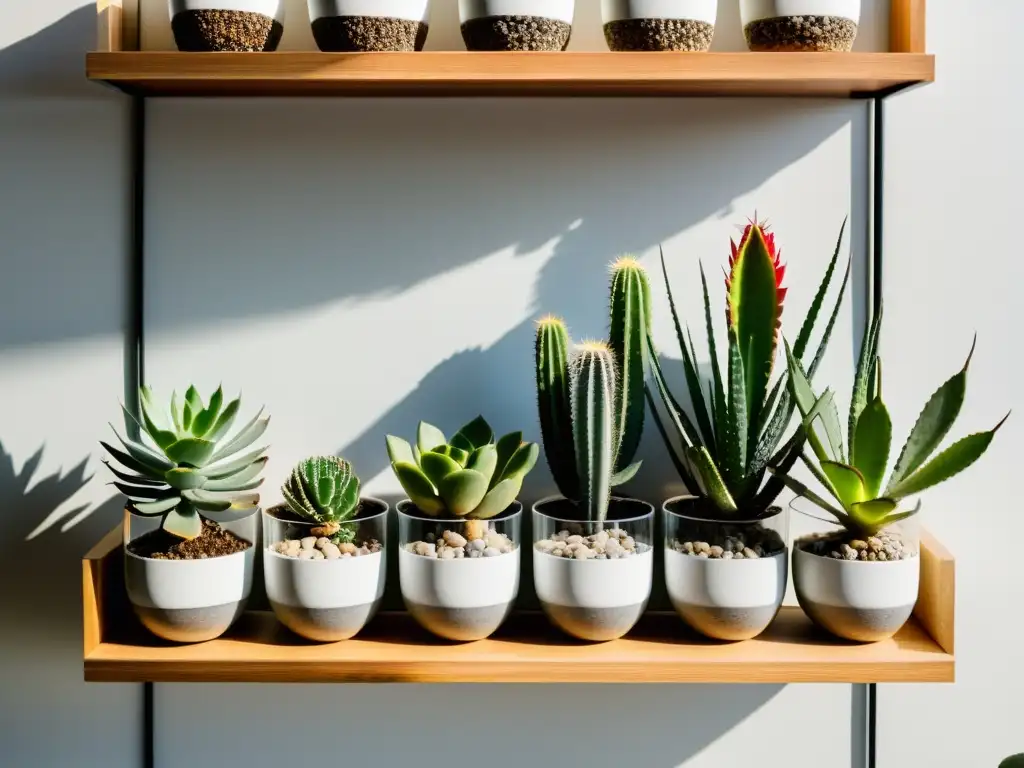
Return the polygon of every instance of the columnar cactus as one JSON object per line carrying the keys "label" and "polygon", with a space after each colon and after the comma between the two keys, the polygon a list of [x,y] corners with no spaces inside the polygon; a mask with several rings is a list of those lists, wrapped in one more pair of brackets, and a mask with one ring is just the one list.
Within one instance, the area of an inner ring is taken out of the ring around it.
{"label": "columnar cactus", "polygon": [[572,424],[573,445],[576,457],[576,472],[579,479],[579,502],[590,520],[602,521],[606,518],[610,499],[617,445],[616,437],[615,404],[617,379],[614,359],[610,348],[602,342],[586,342],[578,347],[570,361]]}
{"label": "columnar cactus", "polygon": [[319,456],[308,458],[297,464],[281,490],[289,509],[298,516],[320,524],[311,530],[312,535],[330,537],[335,543],[350,542],[355,538],[356,526],[348,522],[356,515],[359,505],[360,481],[353,471],[350,463],[343,458]]}

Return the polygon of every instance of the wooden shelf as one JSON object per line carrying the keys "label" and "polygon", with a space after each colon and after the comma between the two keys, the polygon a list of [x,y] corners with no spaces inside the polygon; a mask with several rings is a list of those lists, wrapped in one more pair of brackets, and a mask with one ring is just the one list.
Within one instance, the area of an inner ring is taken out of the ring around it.
{"label": "wooden shelf", "polygon": [[84,672],[87,681],[130,682],[435,682],[496,683],[510,682],[753,683],[844,682],[953,682],[954,676],[953,635],[953,559],[934,539],[922,544],[922,589],[916,616],[891,640],[863,645],[839,641],[815,629],[798,608],[785,607],[763,636],[743,643],[716,643],[691,634],[674,614],[649,613],[627,638],[603,644],[582,643],[563,636],[538,613],[514,614],[492,638],[467,645],[434,639],[404,613],[382,614],[354,640],[330,644],[312,644],[288,632],[269,612],[248,611],[224,637],[201,644],[177,645],[164,642],[147,633],[133,617],[124,593],[120,528],[111,532],[83,561],[85,627]]}
{"label": "wooden shelf", "polygon": [[312,53],[242,53],[96,52],[87,54],[88,78],[105,82],[129,93],[150,96],[422,96],[426,97],[495,96],[728,96],[863,97],[888,93],[934,80],[934,56],[921,53],[617,53],[606,52],[504,53],[437,52],[338,54]]}

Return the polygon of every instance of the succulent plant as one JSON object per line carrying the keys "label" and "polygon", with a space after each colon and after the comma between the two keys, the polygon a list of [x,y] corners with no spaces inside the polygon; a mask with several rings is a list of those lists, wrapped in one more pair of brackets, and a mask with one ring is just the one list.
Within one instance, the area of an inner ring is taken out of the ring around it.
{"label": "succulent plant", "polygon": [[788,469],[771,467],[790,489],[834,516],[841,525],[854,533],[870,535],[919,511],[920,501],[913,509],[897,511],[901,501],[949,479],[968,468],[983,455],[1009,414],[990,431],[968,435],[930,459],[955,422],[965,399],[968,367],[975,351],[973,346],[963,367],[934,392],[920,414],[886,482],[883,486],[890,456],[892,429],[891,418],[882,397],[882,365],[877,353],[882,312],[880,308],[864,337],[853,386],[848,427],[848,448],[844,450],[841,427],[832,392],[828,389],[817,398],[802,368],[787,345],[791,392],[803,417],[803,428],[815,457],[802,453],[801,460],[836,503],[831,503],[788,474]]}
{"label": "succulent plant", "polygon": [[493,430],[481,415],[458,430],[449,443],[439,428],[424,422],[419,423],[416,447],[403,439],[389,435],[386,439],[388,453],[393,471],[410,499],[421,512],[433,517],[446,515],[460,518],[489,519],[503,512],[517,499],[524,478],[536,464],[540,448],[536,444],[522,441],[522,432],[510,432],[495,443]]}
{"label": "succulent plant", "polygon": [[[667,385],[653,342],[649,336],[653,379],[676,440],[672,440],[648,387],[647,395],[655,422],[678,474],[708,519],[755,519],[765,516],[784,487],[782,479],[767,474],[769,463],[787,472],[800,454],[805,436],[800,428],[779,448],[795,408],[783,374],[769,390],[777,349],[786,289],[782,285],[785,269],[773,234],[755,219],[746,226],[739,244],[733,243],[726,280],[727,300],[727,367],[724,377],[719,363],[706,277],[700,266],[711,375],[707,393],[698,373],[692,335],[681,325],[662,254],[662,267],[682,360],[693,415],[683,408]],[[845,227],[844,221],[834,254],[798,334],[792,354],[802,360],[837,265]],[[809,376],[813,376],[825,352],[843,298],[850,271],[848,262],[835,304],[816,351],[807,368]]]}
{"label": "succulent plant", "polygon": [[168,408],[158,408],[150,388],[140,389],[140,416],[135,416],[122,404],[128,434],[139,433],[139,440],[123,437],[111,426],[125,450],[120,450],[101,440],[103,448],[129,472],[105,463],[118,480],[112,484],[128,497],[128,509],[139,515],[162,516],[162,529],[182,539],[196,538],[201,534],[203,516],[216,521],[216,516],[254,509],[259,501],[259,493],[251,493],[264,482],[259,476],[266,464],[266,446],[246,451],[266,430],[270,417],[262,417],[263,409],[230,439],[226,437],[240,408],[240,397],[224,405],[223,391],[219,386],[205,406],[195,386],[189,386],[183,402],[173,393]]}
{"label": "succulent plant", "polygon": [[576,503],[581,514],[592,520],[605,520],[612,488],[630,481],[642,463],[633,461],[641,438],[644,421],[644,381],[649,362],[647,339],[650,322],[650,290],[646,272],[634,258],[624,257],[613,263],[609,296],[610,330],[608,343],[587,342],[570,351],[569,333],[563,320],[549,315],[539,320],[535,344],[536,381],[541,429],[547,462],[561,495]]}
{"label": "succulent plant", "polygon": [[310,531],[312,535],[329,537],[336,543],[353,541],[357,527],[351,523],[359,508],[360,481],[353,471],[350,463],[342,458],[331,456],[319,456],[305,459],[296,465],[281,490],[288,507],[296,515],[319,524]]}

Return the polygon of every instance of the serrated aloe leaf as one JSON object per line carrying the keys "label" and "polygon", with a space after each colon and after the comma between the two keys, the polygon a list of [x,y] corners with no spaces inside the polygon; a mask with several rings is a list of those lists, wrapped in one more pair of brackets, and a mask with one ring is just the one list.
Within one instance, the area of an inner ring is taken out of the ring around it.
{"label": "serrated aloe leaf", "polygon": [[[679,454],[675,445],[670,438],[660,415],[657,410],[655,401],[648,387],[645,394],[652,418],[678,475],[689,491],[695,491],[697,487],[693,469],[690,467],[688,457]],[[685,451],[686,445],[681,449]]]}
{"label": "serrated aloe leaf", "polygon": [[491,480],[491,489],[504,478],[505,469],[509,461],[522,444],[522,432],[512,432],[501,437],[496,444],[497,459],[496,464]]}
{"label": "serrated aloe leaf", "polygon": [[487,493],[488,479],[480,473],[470,469],[462,469],[443,478],[438,486],[438,493],[444,501],[449,512],[458,517],[464,517],[473,511],[481,502]]}
{"label": "serrated aloe leaf", "polygon": [[415,458],[409,442],[399,437],[387,435],[386,440],[387,451],[389,459],[392,463],[397,463],[401,462],[415,465],[419,463],[417,458]]}
{"label": "serrated aloe leaf", "polygon": [[659,394],[677,432],[685,448],[703,445],[700,434],[694,424],[668,388],[652,339],[648,337],[648,344],[650,349],[651,371]]}
{"label": "serrated aloe leaf", "polygon": [[241,402],[240,397],[229,402],[218,416],[210,431],[204,436],[210,440],[216,442],[225,436],[231,427],[240,408]]}
{"label": "serrated aloe leaf", "polygon": [[121,481],[131,484],[149,486],[161,486],[165,484],[160,480],[136,474],[132,474],[119,470],[108,462],[104,461],[104,465]]}
{"label": "serrated aloe leaf", "polygon": [[702,491],[715,505],[721,512],[732,513],[737,512],[737,506],[712,459],[706,448],[701,446],[688,449],[687,455],[700,476]]}
{"label": "serrated aloe leaf", "polygon": [[920,492],[945,481],[965,470],[978,460],[987,450],[995,435],[1005,422],[1008,415],[990,431],[972,434],[958,441],[946,449],[911,475],[905,478],[887,491],[886,495],[897,500]]}
{"label": "serrated aloe leaf", "polygon": [[829,478],[815,461],[805,453],[802,453],[800,458],[807,469],[815,478],[836,500],[841,505],[843,505],[843,501]]}
{"label": "serrated aloe leaf", "polygon": [[723,477],[727,484],[735,487],[741,484],[746,475],[747,459],[748,420],[746,378],[744,367],[744,358],[739,347],[739,340],[734,330],[730,329],[729,334],[728,393],[729,398],[724,442],[721,448],[721,457]]}
{"label": "serrated aloe leaf", "polygon": [[865,479],[868,495],[873,498],[879,494],[887,467],[891,445],[892,425],[889,413],[880,395],[866,405],[859,418],[850,445],[850,462],[860,470]]}
{"label": "serrated aloe leaf", "polygon": [[487,479],[489,489],[491,480],[494,475],[498,460],[497,449],[494,444],[485,444],[476,449],[469,457],[466,464],[466,468],[472,470],[477,471]]}
{"label": "serrated aloe leaf", "polygon": [[821,470],[829,480],[843,504],[844,508],[849,509],[851,505],[867,500],[868,496],[864,477],[859,470],[854,467],[839,462],[829,461],[821,461],[820,466]]}
{"label": "serrated aloe leaf", "polygon": [[[267,429],[270,420],[269,416],[260,418],[259,414],[253,420],[237,433],[234,437],[218,448],[210,458],[209,462],[217,462],[245,449],[261,437]],[[258,413],[262,414],[263,409]]]}
{"label": "serrated aloe leaf", "polygon": [[852,520],[859,526],[866,529],[875,529],[898,506],[898,502],[888,498],[878,498],[856,503],[849,506],[849,513]]}
{"label": "serrated aloe leaf", "polygon": [[[794,347],[794,353],[797,359],[802,359],[827,292],[837,263],[848,219],[844,217],[833,255],[798,333]],[[841,289],[839,298],[841,302],[843,292]]]}
{"label": "serrated aloe leaf", "polygon": [[435,489],[432,483],[417,465],[405,462],[393,462],[392,468],[399,482],[410,499],[421,511],[434,517],[444,511],[444,504],[435,495]]}
{"label": "serrated aloe leaf", "polygon": [[815,417],[811,413],[816,411],[817,418],[822,419],[823,408],[819,406],[818,400],[800,364],[796,359],[787,341],[785,345],[789,374],[790,392],[804,420],[804,427],[807,440],[819,461],[829,461],[836,458],[826,450],[814,430]]}
{"label": "serrated aloe leaf", "polygon": [[481,415],[477,417],[459,429],[456,434],[460,435],[468,441],[472,447],[467,451],[470,452],[478,448],[493,442],[494,438],[494,434],[492,429],[486,420]]}
{"label": "serrated aloe leaf", "polygon": [[154,501],[133,503],[130,508],[143,516],[153,516],[163,514],[175,508],[181,501],[180,497],[176,495],[173,497]]}
{"label": "serrated aloe leaf", "polygon": [[136,486],[116,481],[112,484],[133,502],[144,502],[161,500],[174,497],[175,499],[179,495],[176,489],[166,487],[142,486]]}
{"label": "serrated aloe leaf", "polygon": [[868,390],[871,371],[877,356],[880,329],[883,313],[883,307],[879,306],[878,310],[867,329],[863,338],[852,390],[848,432],[850,439],[854,437],[858,420],[868,401]]}
{"label": "serrated aloe leaf", "polygon": [[202,533],[202,521],[199,515],[193,510],[185,512],[179,509],[172,509],[165,517],[162,524],[163,529],[172,535],[184,539],[195,539]]}
{"label": "serrated aloe leaf", "polygon": [[463,468],[470,457],[468,452],[450,444],[445,444],[436,446],[429,452],[437,453],[451,458],[458,463]]}
{"label": "serrated aloe leaf", "polygon": [[118,439],[131,456],[137,461],[159,472],[163,472],[176,466],[171,460],[144,445],[123,437],[110,425]]}
{"label": "serrated aloe leaf", "polygon": [[417,445],[422,453],[433,449],[448,442],[441,430],[431,424],[421,421],[418,426],[417,435]]}
{"label": "serrated aloe leaf", "polygon": [[850,519],[848,515],[842,510],[838,509],[799,481],[787,474],[780,474],[786,486],[798,496],[805,498],[822,509],[830,513],[841,523],[845,525]]}
{"label": "serrated aloe leaf", "polygon": [[195,437],[203,437],[211,430],[215,423],[223,403],[223,388],[219,386],[212,396],[210,402],[207,407],[194,417],[191,427],[191,431]]}
{"label": "serrated aloe leaf", "polygon": [[200,468],[204,467],[214,452],[216,445],[209,441],[196,437],[180,439],[166,449],[167,456],[177,464]]}
{"label": "serrated aloe leaf", "polygon": [[502,473],[501,480],[513,479],[521,481],[535,466],[539,457],[539,446],[534,443],[527,443],[520,446],[509,460]]}
{"label": "serrated aloe leaf", "polygon": [[[846,459],[843,447],[843,441],[838,410],[834,397],[829,397],[821,414],[821,419],[831,456],[838,461],[845,463]],[[827,393],[832,394],[830,389],[826,389]]]}
{"label": "serrated aloe leaf", "polygon": [[[715,446],[719,445],[723,438],[721,431],[724,426],[724,419],[727,408],[727,404],[718,355],[715,335],[713,326],[709,295],[706,277],[701,263],[700,270],[702,284],[709,355],[709,363],[712,372],[713,392],[713,409],[716,413],[715,426]],[[720,455],[716,447],[713,453],[715,457]]]}
{"label": "serrated aloe leaf", "polygon": [[201,487],[209,491],[228,490],[243,490],[242,486],[255,480],[265,468],[269,458],[265,457],[246,466],[234,473],[211,480]]}
{"label": "serrated aloe leaf", "polygon": [[517,478],[503,480],[489,490],[483,499],[473,512],[473,519],[489,519],[501,513],[515,501],[521,487],[521,480]]}
{"label": "serrated aloe leaf", "polygon": [[199,470],[187,467],[177,467],[166,472],[163,476],[166,482],[172,487],[181,490],[191,489],[203,487],[207,481],[207,476]]}
{"label": "serrated aloe leaf", "polygon": [[128,454],[101,440],[100,444],[111,456],[127,468],[151,478],[161,477],[164,471],[137,460]]}
{"label": "serrated aloe leaf", "polygon": [[897,512],[888,516],[880,523],[879,528],[883,529],[903,520],[907,519],[919,513],[921,509],[922,504],[919,499],[917,503],[912,509]]}
{"label": "serrated aloe leaf", "polygon": [[419,465],[422,472],[435,488],[444,477],[460,470],[462,466],[446,455],[431,451],[421,453]]}
{"label": "serrated aloe leaf", "polygon": [[206,466],[202,468],[203,473],[210,479],[218,479],[235,473],[244,467],[259,459],[264,458],[264,454],[267,449],[266,445],[239,457],[230,457]]}
{"label": "serrated aloe leaf", "polygon": [[795,432],[786,445],[781,448],[770,461],[771,466],[775,467],[778,474],[773,473],[756,493],[750,504],[751,510],[756,514],[772,505],[785,487],[781,475],[788,473],[800,456],[805,439],[802,425]]}
{"label": "serrated aloe leaf", "polygon": [[610,483],[611,487],[616,487],[629,482],[636,475],[642,464],[642,460],[638,460],[612,475]]}
{"label": "serrated aloe leaf", "polygon": [[936,449],[948,433],[960,413],[966,395],[967,373],[975,349],[976,337],[966,362],[961,369],[934,392],[922,410],[898,458],[889,483],[890,487],[896,486],[905,477],[917,470]]}

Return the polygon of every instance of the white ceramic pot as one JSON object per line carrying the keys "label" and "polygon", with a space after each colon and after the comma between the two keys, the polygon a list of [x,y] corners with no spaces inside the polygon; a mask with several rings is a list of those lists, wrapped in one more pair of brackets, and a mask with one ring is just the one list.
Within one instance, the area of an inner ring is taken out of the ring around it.
{"label": "white ceramic pot", "polygon": [[255,548],[257,509],[251,514],[233,523],[225,523],[221,526],[254,545],[245,550],[225,556],[192,560],[163,560],[140,557],[126,547],[124,552],[126,589],[134,611],[144,626],[155,635],[174,642],[194,643],[213,639],[224,633],[242,613],[251,590]]}
{"label": "white ceramic pot", "polygon": [[[751,51],[849,51],[852,47],[860,20],[861,0],[740,0],[740,13],[746,39]],[[821,17],[828,17],[829,27],[824,27]]]}
{"label": "white ceramic pot", "polygon": [[[285,0],[168,0],[172,31],[179,50],[194,52],[223,51],[275,51],[280,42],[285,18]],[[239,14],[258,14],[265,22],[264,28],[257,34],[252,33],[252,23],[232,23],[232,16]],[[222,11],[223,17],[218,25],[212,26],[208,23],[207,12]]]}
{"label": "white ceramic pot", "polygon": [[[682,619],[693,629],[713,639],[735,641],[750,639],[762,633],[777,615],[785,595],[788,577],[789,552],[785,546],[787,513],[781,509],[775,516],[757,521],[718,523],[687,515],[688,497],[674,497],[663,504],[665,519],[665,582],[672,604]],[[778,534],[778,548],[772,554],[740,559],[701,556],[678,551],[677,541],[700,542],[722,548],[723,543],[741,538],[762,539],[766,529]]]}
{"label": "white ceramic pot", "polygon": [[617,21],[643,19],[677,20],[681,19],[701,21],[712,25],[716,23],[718,0],[602,0],[602,20],[604,24]]}
{"label": "white ceramic pot", "polygon": [[[502,514],[487,521],[439,520],[423,516],[409,500],[398,503],[400,537],[399,568],[401,591],[406,608],[422,627],[438,636],[455,641],[474,641],[488,637],[498,629],[510,613],[518,592],[520,576],[520,554],[519,535],[522,507],[518,501]],[[482,525],[489,531],[507,536],[512,542],[512,551],[497,555],[446,559],[418,554],[407,549],[410,544],[426,540],[428,530],[436,537],[443,529],[469,538],[467,526]]]}
{"label": "white ceramic pot", "polygon": [[391,51],[417,51],[423,49],[428,31],[429,0],[308,0],[309,15],[315,40],[321,50],[334,52]]}
{"label": "white ceramic pot", "polygon": [[[563,50],[568,45],[574,16],[575,0],[459,0],[460,21],[463,38],[469,50],[526,51],[545,51]],[[526,17],[513,20],[507,17]]]}
{"label": "white ceramic pot", "polygon": [[602,15],[605,37],[610,49],[614,51],[705,51],[710,48],[713,37],[717,13],[717,0],[602,0]]}
{"label": "white ceramic pot", "polygon": [[[305,638],[322,642],[330,642],[348,639],[357,634],[376,614],[383,596],[386,580],[386,524],[389,506],[380,499],[365,497],[360,500],[363,508],[355,522],[359,527],[356,543],[376,539],[382,546],[380,551],[366,555],[352,556],[330,560],[303,560],[276,552],[270,548],[283,538],[308,535],[297,526],[264,513],[264,538],[263,561],[265,585],[268,598],[276,617],[292,631]],[[286,525],[293,530],[288,533],[280,532]]]}
{"label": "white ceramic pot", "polygon": [[[554,496],[538,501],[533,508],[533,528],[535,543],[533,550],[533,574],[536,593],[549,620],[566,633],[583,640],[602,641],[617,639],[630,631],[643,614],[649,599],[652,585],[654,556],[652,546],[654,508],[648,503],[635,500],[612,498],[607,519],[604,523],[573,520],[565,505],[570,504],[564,497]],[[544,541],[563,530],[580,530],[580,535],[587,536],[614,529],[624,530],[638,543],[645,544],[645,551],[620,559],[575,559],[546,553],[536,546],[536,542]]]}
{"label": "white ceramic pot", "polygon": [[888,638],[897,633],[911,616],[918,596],[920,565],[920,556],[889,562],[870,562],[842,560],[815,554],[802,549],[798,541],[793,553],[794,586],[801,607],[811,620],[837,637],[860,642],[874,642]]}

